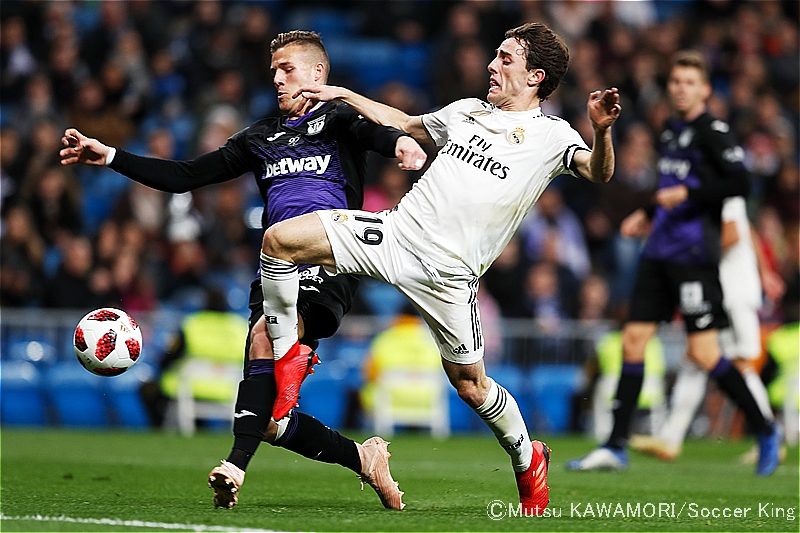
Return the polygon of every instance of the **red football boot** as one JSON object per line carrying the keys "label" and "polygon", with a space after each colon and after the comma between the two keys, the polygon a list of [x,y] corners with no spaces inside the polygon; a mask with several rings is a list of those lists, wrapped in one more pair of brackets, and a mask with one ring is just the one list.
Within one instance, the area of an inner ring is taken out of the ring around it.
{"label": "red football boot", "polygon": [[272,418],[277,421],[285,417],[297,404],[301,384],[308,375],[314,373],[313,366],[321,361],[318,356],[309,346],[301,344],[297,341],[284,356],[275,361],[274,369],[277,392],[277,396],[272,408]]}
{"label": "red football boot", "polygon": [[547,476],[551,449],[541,441],[532,440],[533,454],[530,466],[526,471],[515,473],[523,516],[538,516],[542,515],[549,502],[549,488],[547,484]]}

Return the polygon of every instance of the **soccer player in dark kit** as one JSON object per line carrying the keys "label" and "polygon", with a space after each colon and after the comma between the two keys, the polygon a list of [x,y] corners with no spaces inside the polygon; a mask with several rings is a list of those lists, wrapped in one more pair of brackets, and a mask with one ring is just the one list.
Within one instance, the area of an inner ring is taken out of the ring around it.
{"label": "soccer player in dark kit", "polygon": [[[416,141],[402,131],[369,122],[344,103],[319,103],[294,94],[300,87],[326,83],[331,65],[318,33],[294,30],[279,35],[270,43],[271,64],[281,117],[264,118],[231,137],[223,147],[190,161],[172,161],[138,156],[106,145],[69,128],[62,139],[61,162],[65,165],[78,163],[106,165],[129,178],[159,190],[178,193],[237,178],[252,171],[265,204],[262,225],[265,229],[283,220],[322,209],[361,208],[366,152],[371,150],[387,157],[397,157],[402,170],[418,170],[427,157]],[[261,279],[257,279],[251,284],[249,331],[245,356],[244,377],[239,386],[233,424],[234,442],[230,455],[209,473],[209,485],[214,491],[214,506],[230,508],[236,505],[248,463],[262,440],[315,460],[339,464],[351,469],[375,489],[385,507],[402,509],[401,493],[388,468],[387,442],[376,436],[359,445],[295,408],[300,384],[318,360],[312,349],[318,339],[333,335],[350,306],[358,279],[347,275],[330,275],[321,268],[317,276],[302,276],[294,290],[298,297],[297,314],[299,344],[279,359],[274,359],[269,324],[277,319],[263,315]]]}
{"label": "soccer player in dark kit", "polygon": [[628,320],[623,329],[623,365],[615,400],[613,430],[607,442],[584,457],[567,463],[568,470],[618,470],[628,467],[627,447],[632,417],[642,385],[645,347],[660,321],[671,320],[676,307],[680,309],[687,335],[687,356],[714,378],[719,386],[744,412],[758,439],[759,457],[756,474],[769,476],[778,466],[780,435],[777,426],[765,418],[739,371],[720,351],[717,332],[728,325],[719,278],[721,212],[724,198],[745,195],[749,190],[748,175],[743,163],[744,152],[733,140],[726,123],[710,115],[705,109],[711,90],[706,63],[698,52],[679,52],[672,65],[666,89],[676,115],[666,126],[660,137],[659,181],[654,210],[638,209],[623,221],[621,231],[625,236],[636,237],[650,233],[639,263]]}

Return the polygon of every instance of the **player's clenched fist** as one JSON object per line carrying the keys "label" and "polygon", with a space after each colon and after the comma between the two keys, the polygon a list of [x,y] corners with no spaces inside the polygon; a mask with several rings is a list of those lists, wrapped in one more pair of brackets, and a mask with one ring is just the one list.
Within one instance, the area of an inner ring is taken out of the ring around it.
{"label": "player's clenched fist", "polygon": [[398,165],[401,170],[418,170],[422,168],[427,158],[425,151],[420,146],[413,138],[407,136],[403,136],[397,139],[395,150],[395,155],[399,160]]}
{"label": "player's clenched fist", "polygon": [[103,166],[107,163],[107,159],[112,149],[108,146],[100,142],[96,139],[87,137],[74,128],[70,128],[65,131],[61,141],[64,148],[60,151],[61,165],[68,165],[80,163]]}

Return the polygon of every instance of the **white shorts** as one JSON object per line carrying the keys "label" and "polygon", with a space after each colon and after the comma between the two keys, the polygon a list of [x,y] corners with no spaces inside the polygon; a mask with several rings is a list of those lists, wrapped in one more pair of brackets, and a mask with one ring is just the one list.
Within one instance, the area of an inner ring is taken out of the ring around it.
{"label": "white shorts", "polygon": [[376,213],[354,210],[327,210],[316,212],[323,224],[335,258],[337,273],[364,275],[390,283],[409,298],[429,327],[444,359],[459,364],[472,364],[483,358],[483,339],[477,302],[478,278],[465,266],[462,272],[445,271],[424,258],[424,251],[411,251],[398,234],[390,211]]}
{"label": "white shorts", "polygon": [[761,342],[760,325],[757,308],[747,303],[736,303],[730,304],[726,303],[725,308],[729,318],[730,326],[720,331],[719,340],[723,353],[730,358],[738,358],[750,360],[758,358],[761,352]]}

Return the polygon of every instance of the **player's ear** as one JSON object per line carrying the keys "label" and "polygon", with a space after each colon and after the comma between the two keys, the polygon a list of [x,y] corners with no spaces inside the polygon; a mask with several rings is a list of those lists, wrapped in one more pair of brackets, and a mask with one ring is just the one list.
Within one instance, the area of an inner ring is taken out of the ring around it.
{"label": "player's ear", "polygon": [[326,81],[327,75],[325,64],[321,62],[317,62],[314,67],[314,81],[319,83],[323,83]]}
{"label": "player's ear", "polygon": [[527,86],[531,87],[539,85],[543,82],[546,76],[544,69],[534,69],[528,71],[527,78]]}

